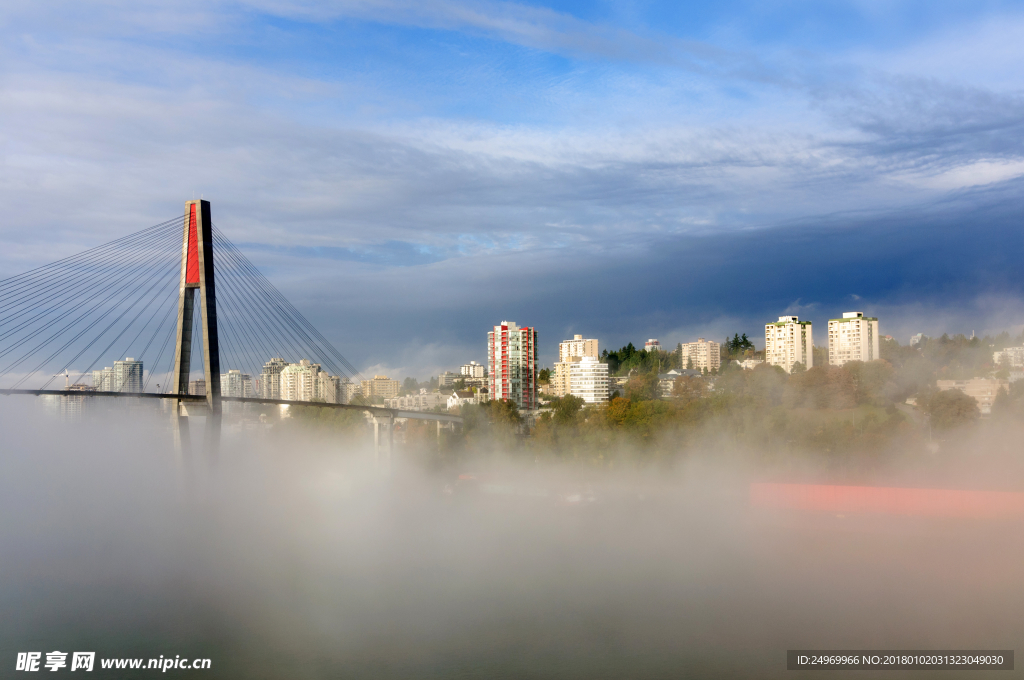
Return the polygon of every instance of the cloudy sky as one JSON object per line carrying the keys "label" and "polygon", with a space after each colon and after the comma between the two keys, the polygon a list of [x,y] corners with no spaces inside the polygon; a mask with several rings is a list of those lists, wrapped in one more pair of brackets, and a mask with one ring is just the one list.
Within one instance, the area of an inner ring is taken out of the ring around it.
{"label": "cloudy sky", "polygon": [[826,319],[856,308],[880,316],[882,330],[905,341],[910,334],[1018,329],[1023,321],[1024,187],[1024,4],[995,2],[789,1],[526,3],[448,0],[231,1],[11,2],[0,7],[0,137],[3,146],[0,275],[10,275],[178,215],[192,195],[212,200],[214,221],[362,371],[420,376],[483,357],[487,327],[506,319],[539,328],[543,363],[550,364],[559,340],[580,332],[612,347],[657,336],[664,344],[741,332],[763,338],[763,323],[789,312],[814,320],[822,345]]}

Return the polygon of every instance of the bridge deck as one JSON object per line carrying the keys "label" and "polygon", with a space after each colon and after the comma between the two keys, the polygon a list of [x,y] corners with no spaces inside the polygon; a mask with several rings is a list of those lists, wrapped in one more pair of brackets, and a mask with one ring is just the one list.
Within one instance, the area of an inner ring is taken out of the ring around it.
{"label": "bridge deck", "polygon": [[[342,409],[352,409],[395,418],[412,419],[462,423],[462,417],[447,414],[428,412],[398,410],[378,406],[313,402],[222,396],[221,400],[225,402],[234,402],[279,405],[312,406]],[[93,397],[126,397],[160,399],[171,399],[188,402],[206,402],[206,396],[137,392],[114,392],[98,391],[52,390],[0,389],[0,395],[68,396]]]}

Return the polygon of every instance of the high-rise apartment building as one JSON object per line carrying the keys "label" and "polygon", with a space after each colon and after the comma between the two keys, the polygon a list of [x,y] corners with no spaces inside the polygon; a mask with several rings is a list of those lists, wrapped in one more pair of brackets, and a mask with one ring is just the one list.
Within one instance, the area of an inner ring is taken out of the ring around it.
{"label": "high-rise apartment building", "polygon": [[251,398],[255,396],[255,392],[252,379],[250,375],[241,373],[241,370],[229,369],[227,373],[221,374],[221,395],[227,397],[234,397]]}
{"label": "high-rise apartment building", "polygon": [[559,360],[554,366],[554,372],[550,379],[551,383],[552,394],[558,398],[572,393],[570,377],[572,366],[577,363],[584,357],[590,357],[595,359],[599,358],[599,344],[597,339],[584,339],[582,335],[576,334],[573,339],[562,341],[559,345]]}
{"label": "high-rise apartment building", "polygon": [[864,316],[863,312],[846,312],[841,319],[830,319],[828,323],[828,345],[830,365],[840,366],[850,361],[870,361],[879,359],[879,342],[878,319]]}
{"label": "high-rise apartment building", "polygon": [[485,369],[484,366],[474,361],[470,361],[469,363],[460,367],[460,375],[464,377],[473,378],[484,378]]}
{"label": "high-rise apartment building", "polygon": [[122,360],[115,361],[113,366],[93,371],[92,376],[93,387],[99,391],[126,392],[142,392],[144,384],[144,371],[143,362],[130,357]]}
{"label": "high-rise apartment building", "polygon": [[197,379],[189,382],[188,387],[188,394],[195,396],[205,396],[207,392],[205,379]]}
{"label": "high-rise apartment building", "polygon": [[362,396],[367,398],[380,397],[387,399],[397,397],[401,387],[399,381],[390,379],[387,376],[375,375],[372,380],[363,380],[361,383],[361,390]]}
{"label": "high-rise apartment building", "polygon": [[514,322],[503,321],[500,325],[494,326],[492,331],[488,332],[488,380],[489,398],[493,400],[507,399],[517,404],[520,409],[527,410],[535,409],[537,405],[537,330],[530,327],[519,328]]}
{"label": "high-rise apartment building", "polygon": [[709,372],[721,368],[721,352],[719,343],[700,338],[695,342],[678,344],[681,361],[681,368],[686,369],[692,369]]}
{"label": "high-rise apartment building", "polygon": [[797,316],[780,316],[778,322],[766,324],[765,331],[766,346],[765,353],[766,362],[770,365],[781,366],[787,373],[792,371],[794,365],[801,363],[807,368],[811,368],[813,364],[813,347],[812,322],[808,321],[801,322]]}
{"label": "high-rise apartment building", "polygon": [[656,351],[660,351],[662,348],[658,339],[648,339],[645,343],[644,349],[649,352]]}
{"label": "high-rise apartment building", "polygon": [[568,394],[582,398],[587,404],[607,402],[609,393],[608,365],[599,361],[595,356],[584,356],[575,361],[568,362],[569,387]]}
{"label": "high-rise apartment building", "polygon": [[280,379],[280,375],[283,369],[290,364],[282,358],[276,357],[267,361],[261,371],[258,389],[259,394],[262,398],[269,399],[281,399]]}
{"label": "high-rise apartment building", "polygon": [[361,384],[350,381],[347,377],[341,379],[339,383],[339,403],[350,404],[361,395]]}
{"label": "high-rise apartment building", "polygon": [[302,359],[297,363],[293,363],[283,367],[279,375],[280,393],[280,399],[290,401],[297,401],[337,403],[341,390],[339,377],[330,375],[317,364],[307,359]]}
{"label": "high-rise apartment building", "polygon": [[584,339],[582,335],[576,334],[573,339],[562,341],[559,345],[559,362],[571,361],[573,357],[578,358],[587,356],[597,358],[599,357],[598,339]]}

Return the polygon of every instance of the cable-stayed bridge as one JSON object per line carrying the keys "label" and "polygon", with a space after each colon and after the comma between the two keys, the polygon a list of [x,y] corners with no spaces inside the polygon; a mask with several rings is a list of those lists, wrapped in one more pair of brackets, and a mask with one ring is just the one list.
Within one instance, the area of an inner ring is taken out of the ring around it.
{"label": "cable-stayed bridge", "polygon": [[[362,380],[358,370],[280,292],[213,223],[208,200],[187,201],[184,214],[113,241],[0,281],[0,394],[23,394],[172,400],[179,435],[188,435],[188,408],[203,405],[208,443],[215,446],[219,438],[223,401],[358,409],[371,414],[377,446],[390,448],[391,430],[396,417],[460,423],[460,417],[439,413],[397,410],[371,405],[360,396],[341,404],[348,384]],[[283,391],[274,370],[304,360],[304,370]],[[201,372],[206,394],[190,394],[193,373]],[[242,376],[251,376],[250,388],[240,387]],[[222,385],[222,372],[232,385]]]}

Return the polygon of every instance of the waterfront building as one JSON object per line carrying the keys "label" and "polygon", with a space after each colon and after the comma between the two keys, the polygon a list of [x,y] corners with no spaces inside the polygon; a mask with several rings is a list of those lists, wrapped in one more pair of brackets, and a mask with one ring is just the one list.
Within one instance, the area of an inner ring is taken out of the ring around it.
{"label": "waterfront building", "polygon": [[488,332],[488,397],[493,400],[507,399],[515,403],[522,410],[531,410],[537,408],[537,332],[535,328],[527,327],[520,328],[513,322],[503,321]]}
{"label": "waterfront building", "polygon": [[864,316],[863,312],[846,312],[841,319],[830,319],[828,323],[828,348],[830,365],[840,366],[850,361],[872,361],[880,358],[879,347],[878,319]]}
{"label": "waterfront building", "polygon": [[296,363],[290,364],[282,368],[279,378],[280,390],[280,399],[290,401],[312,401],[328,403],[338,403],[338,397],[340,390],[340,377],[330,375],[322,369],[320,365],[307,359],[303,359]]}
{"label": "waterfront building", "polygon": [[281,399],[280,375],[282,370],[290,364],[282,358],[278,357],[274,357],[265,363],[261,371],[259,383],[259,394],[262,398],[269,399]]}
{"label": "waterfront building", "polygon": [[255,396],[255,392],[252,379],[250,375],[241,373],[241,370],[229,369],[227,373],[221,374],[221,395],[227,397],[234,397],[251,398]]}
{"label": "waterfront building", "polygon": [[791,372],[795,364],[800,363],[807,368],[813,367],[813,345],[812,322],[808,321],[801,322],[797,316],[780,316],[777,322],[765,324],[765,335],[766,347],[765,352],[766,362],[770,365],[777,365],[783,368],[787,373]]}
{"label": "waterfront building", "polygon": [[114,361],[112,367],[106,367],[101,370],[93,370],[92,375],[92,386],[98,391],[123,392],[142,392],[144,384],[144,371],[143,362],[130,357],[123,360]]}
{"label": "waterfront building", "polygon": [[721,347],[719,343],[700,338],[695,342],[679,344],[677,350],[680,354],[682,368],[704,371],[718,370],[721,366]]}

